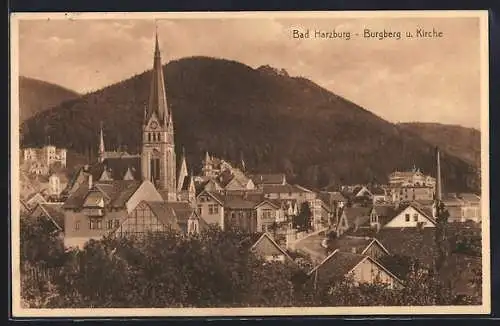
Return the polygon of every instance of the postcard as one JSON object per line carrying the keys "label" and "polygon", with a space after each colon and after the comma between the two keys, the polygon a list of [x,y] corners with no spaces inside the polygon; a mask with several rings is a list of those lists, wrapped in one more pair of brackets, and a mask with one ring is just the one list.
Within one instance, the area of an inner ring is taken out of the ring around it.
{"label": "postcard", "polygon": [[12,317],[247,316],[483,314],[490,313],[488,53],[488,17],[486,11],[348,11],[342,12],[56,13],[15,13],[11,15],[11,199]]}

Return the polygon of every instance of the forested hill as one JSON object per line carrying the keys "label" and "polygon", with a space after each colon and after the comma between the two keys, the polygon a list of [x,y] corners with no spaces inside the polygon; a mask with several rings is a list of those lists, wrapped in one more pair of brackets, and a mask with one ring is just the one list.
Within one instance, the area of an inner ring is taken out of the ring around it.
{"label": "forested hill", "polygon": [[456,125],[450,125],[435,123],[403,123],[399,125],[410,131],[415,133],[428,142],[434,144],[450,154],[458,157],[474,165],[479,168],[481,165],[481,134],[479,130]]}
{"label": "forested hill", "polygon": [[[178,150],[184,145],[190,168],[199,171],[204,152],[209,152],[236,162],[243,156],[249,170],[266,172],[285,171],[291,180],[316,189],[341,183],[383,182],[394,169],[409,169],[415,164],[424,171],[434,175],[435,165],[433,146],[415,134],[388,122],[304,78],[290,77],[285,71],[266,66],[255,69],[234,61],[201,57],[192,57],[170,62],[165,68],[167,96],[174,115],[176,145]],[[103,121],[107,148],[126,146],[131,151],[138,151],[141,140],[141,125],[149,91],[150,73],[146,72],[46,111],[27,121],[22,127],[24,145],[40,145],[46,133],[56,144],[84,152],[90,146],[97,152],[99,122]],[[470,164],[452,155],[442,155],[443,175],[447,189],[459,191],[475,190],[478,184],[477,175]]]}
{"label": "forested hill", "polygon": [[36,79],[20,76],[19,79],[19,106],[20,122],[22,122],[38,113],[56,106],[66,100],[74,99],[80,96],[79,94],[75,92],[54,84]]}

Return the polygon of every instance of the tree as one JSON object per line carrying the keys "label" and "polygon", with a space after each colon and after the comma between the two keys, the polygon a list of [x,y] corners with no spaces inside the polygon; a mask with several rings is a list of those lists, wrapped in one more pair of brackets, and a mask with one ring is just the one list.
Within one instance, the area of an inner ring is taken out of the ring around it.
{"label": "tree", "polygon": [[295,218],[294,222],[295,226],[296,227],[300,230],[308,230],[312,228],[311,224],[311,220],[312,214],[309,203],[304,201],[301,205],[299,213]]}

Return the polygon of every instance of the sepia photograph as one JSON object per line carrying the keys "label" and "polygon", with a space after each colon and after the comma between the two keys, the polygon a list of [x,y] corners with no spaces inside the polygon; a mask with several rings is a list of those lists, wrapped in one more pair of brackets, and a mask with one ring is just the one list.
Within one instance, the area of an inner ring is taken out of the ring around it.
{"label": "sepia photograph", "polygon": [[486,11],[356,12],[55,13],[17,13],[11,15],[10,199],[12,311],[14,317],[216,316],[486,314],[490,312],[488,68],[488,17]]}

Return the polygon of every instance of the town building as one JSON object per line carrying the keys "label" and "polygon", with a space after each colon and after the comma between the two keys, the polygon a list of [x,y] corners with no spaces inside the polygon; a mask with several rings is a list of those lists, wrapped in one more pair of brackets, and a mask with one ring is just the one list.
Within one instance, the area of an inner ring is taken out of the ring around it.
{"label": "town building", "polygon": [[346,252],[336,249],[319,264],[311,270],[308,274],[311,278],[315,287],[327,287],[332,285],[336,281],[346,278],[350,278],[355,285],[381,283],[386,284],[391,288],[395,288],[403,286],[403,282],[377,260],[368,255],[363,255],[350,252]]}
{"label": "town building", "polygon": [[345,252],[363,255],[367,255],[375,259],[379,259],[390,254],[388,250],[384,247],[380,241],[375,238],[371,237],[367,237],[346,235],[346,236],[334,239],[328,243],[328,249],[332,251],[337,250]]}
{"label": "town building", "polygon": [[258,237],[257,239],[250,248],[253,253],[267,262],[279,262],[283,263],[287,262],[293,262],[293,260],[290,256],[274,239],[269,233],[266,232],[262,233],[256,233],[254,237]]}
{"label": "town building", "polygon": [[[54,164],[58,163],[62,167],[66,167],[67,161],[67,149],[63,148],[57,148],[52,145],[46,145],[41,148],[27,148],[23,149],[24,162],[37,166],[36,171],[44,171],[48,172],[48,169]],[[45,173],[36,173],[39,174],[47,174]]]}
{"label": "town building", "polygon": [[454,193],[450,193],[443,197],[443,202],[447,209],[450,215],[448,221],[451,222],[462,222],[472,221],[478,223],[482,222],[481,211],[481,200],[480,196],[470,193],[466,193],[458,194]]}
{"label": "town building", "polygon": [[428,175],[423,174],[420,170],[414,166],[412,170],[408,171],[395,171],[389,175],[389,185],[394,186],[428,186],[434,188],[436,184],[436,179]]}

